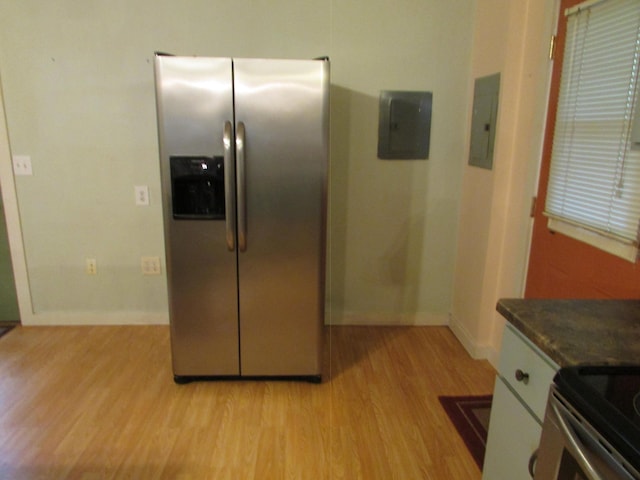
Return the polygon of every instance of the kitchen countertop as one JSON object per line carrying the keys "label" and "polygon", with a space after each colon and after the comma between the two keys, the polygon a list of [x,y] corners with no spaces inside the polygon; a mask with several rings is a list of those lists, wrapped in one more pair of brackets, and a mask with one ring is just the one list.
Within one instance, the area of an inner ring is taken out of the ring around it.
{"label": "kitchen countertop", "polygon": [[561,367],[580,364],[603,365],[640,364],[640,300],[568,300],[546,299],[500,299],[497,304],[497,311]]}

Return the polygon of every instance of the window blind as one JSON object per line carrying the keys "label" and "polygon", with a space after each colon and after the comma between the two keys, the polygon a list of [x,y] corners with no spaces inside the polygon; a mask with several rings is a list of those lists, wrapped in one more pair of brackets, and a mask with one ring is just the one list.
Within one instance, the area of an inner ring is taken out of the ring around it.
{"label": "window blind", "polygon": [[634,122],[638,92],[638,71],[640,67],[640,5],[637,0],[602,0],[585,2],[567,11],[567,34],[555,127],[545,213],[550,219],[550,229],[563,222],[637,247],[640,216],[640,150],[631,149],[631,128]]}

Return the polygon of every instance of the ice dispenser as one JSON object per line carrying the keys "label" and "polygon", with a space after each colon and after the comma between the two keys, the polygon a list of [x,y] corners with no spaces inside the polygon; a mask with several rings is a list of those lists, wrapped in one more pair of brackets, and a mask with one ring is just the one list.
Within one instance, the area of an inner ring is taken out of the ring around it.
{"label": "ice dispenser", "polygon": [[170,162],[172,197],[172,210],[174,219],[225,219],[224,176],[224,170],[223,157],[199,157],[171,156]]}

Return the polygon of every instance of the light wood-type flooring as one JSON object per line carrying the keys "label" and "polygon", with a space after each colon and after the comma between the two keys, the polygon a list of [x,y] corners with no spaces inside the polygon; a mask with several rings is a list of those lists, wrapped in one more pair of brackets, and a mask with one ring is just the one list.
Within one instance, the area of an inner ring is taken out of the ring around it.
{"label": "light wood-type flooring", "polygon": [[18,327],[0,339],[0,480],[62,479],[310,479],[402,479],[479,479],[481,474],[440,405],[438,395],[488,394],[493,391],[494,371],[487,361],[472,360],[447,327],[326,327],[324,382],[320,385],[303,382],[271,381],[234,381],[200,382],[180,386],[173,383],[170,361],[169,332],[168,326],[92,326],[88,327]]}

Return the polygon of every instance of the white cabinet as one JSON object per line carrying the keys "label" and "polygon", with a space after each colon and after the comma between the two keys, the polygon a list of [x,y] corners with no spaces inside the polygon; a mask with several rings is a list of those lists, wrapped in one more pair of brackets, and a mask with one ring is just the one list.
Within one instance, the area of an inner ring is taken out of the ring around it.
{"label": "white cabinet", "polygon": [[531,479],[528,470],[528,463],[532,453],[537,448],[541,432],[541,427],[532,415],[526,410],[524,406],[509,389],[501,378],[497,378],[495,387],[490,420],[490,428],[483,470],[483,480],[506,480]]}
{"label": "white cabinet", "polygon": [[504,332],[499,370],[495,385],[483,471],[483,480],[527,480],[531,478],[528,471],[529,459],[538,446],[548,391],[558,366],[511,325],[507,324]]}

